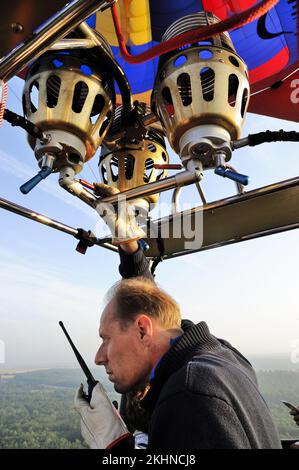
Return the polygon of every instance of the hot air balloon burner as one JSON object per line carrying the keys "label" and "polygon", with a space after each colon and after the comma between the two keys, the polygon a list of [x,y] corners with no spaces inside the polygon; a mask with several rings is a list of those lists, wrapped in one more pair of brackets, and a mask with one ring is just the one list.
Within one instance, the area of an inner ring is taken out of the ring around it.
{"label": "hot air balloon burner", "polygon": [[[133,140],[123,136],[115,140],[114,136],[119,134],[126,124],[123,120],[123,110],[121,105],[116,110],[111,128],[105,139],[99,163],[99,173],[101,182],[118,189],[121,192],[146,185],[164,179],[167,175],[167,169],[163,168],[156,168],[156,166],[164,166],[170,163],[162,130],[160,123],[147,127],[143,140]],[[146,197],[147,202],[154,204],[158,201],[159,194],[157,193]],[[145,111],[145,115],[152,112],[149,107]]]}
{"label": "hot air balloon burner", "polygon": [[[152,109],[159,119],[171,146],[180,156],[185,167],[190,159],[200,160],[204,169],[216,168],[217,164],[216,157],[220,152],[227,162],[231,157],[231,141],[237,139],[240,135],[248,104],[249,90],[248,74],[246,65],[236,52],[227,31],[204,41],[191,44],[160,57],[157,75],[152,95]],[[168,40],[193,29],[207,26],[219,22],[218,18],[211,13],[203,12],[187,16],[176,21],[168,28],[161,41]]]}
{"label": "hot air balloon burner", "polygon": [[[122,192],[154,182],[164,179],[167,175],[167,169],[158,169],[156,166],[168,165],[169,159],[163,134],[158,130],[150,126],[147,130],[144,140],[135,144],[131,141],[126,142],[122,139],[118,141],[114,142],[109,141],[109,134],[105,139],[99,163],[99,173],[101,182],[117,189]],[[118,108],[115,114],[115,119],[111,129],[117,131],[121,123],[121,108]],[[145,197],[148,202],[154,204],[158,201],[158,194]]]}
{"label": "hot air balloon burner", "polygon": [[72,167],[76,173],[80,172],[84,163],[91,159],[100,145],[108,130],[113,118],[114,100],[114,92],[113,79],[108,74],[88,51],[75,49],[69,52],[63,51],[54,51],[48,52],[39,58],[30,68],[26,78],[23,94],[23,107],[25,116],[43,131],[44,138],[40,140],[29,135],[29,143],[34,150],[37,161],[47,154],[55,155],[53,170],[58,171],[66,165]]}

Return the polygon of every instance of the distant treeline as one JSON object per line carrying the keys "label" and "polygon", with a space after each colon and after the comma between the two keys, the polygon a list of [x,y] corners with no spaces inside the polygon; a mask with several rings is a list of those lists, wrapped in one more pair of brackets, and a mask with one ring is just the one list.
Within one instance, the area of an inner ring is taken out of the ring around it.
{"label": "distant treeline", "polygon": [[[81,369],[46,369],[42,370],[38,370],[24,373],[17,373],[14,377],[15,383],[26,384],[39,384],[55,386],[78,388],[81,382],[85,384],[86,378]],[[106,375],[103,368],[98,367],[97,369],[90,369],[96,379],[100,380],[106,388],[112,391],[113,387]],[[9,375],[9,372],[5,372],[5,375]]]}
{"label": "distant treeline", "polygon": [[[3,375],[0,381],[0,448],[43,448],[72,449],[85,447],[81,438],[79,417],[73,408],[73,402],[75,390],[85,379],[80,370],[72,369],[52,369],[18,374],[11,378]],[[277,428],[281,438],[299,438],[299,429],[290,418],[287,408],[281,404],[281,400],[285,400],[299,404],[299,372],[283,371],[267,371],[258,373],[258,379],[261,390],[270,408]],[[118,395],[113,391],[111,384],[97,368],[94,375],[101,380],[109,393],[111,399],[119,399]]]}
{"label": "distant treeline", "polygon": [[289,410],[281,402],[284,400],[299,406],[299,371],[295,372],[283,371],[268,371],[258,372],[258,380],[260,389],[264,397],[270,408],[277,429],[281,438],[299,438],[299,427],[295,425],[289,414]]}

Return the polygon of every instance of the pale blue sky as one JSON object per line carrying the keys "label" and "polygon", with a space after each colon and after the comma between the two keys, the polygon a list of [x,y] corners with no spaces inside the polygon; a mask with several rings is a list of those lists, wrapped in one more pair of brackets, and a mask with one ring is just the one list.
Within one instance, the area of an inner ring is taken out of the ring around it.
{"label": "pale blue sky", "polygon": [[[75,251],[76,239],[0,209],[0,338],[5,344],[7,365],[71,365],[76,363],[58,325],[58,320],[63,320],[85,358],[91,363],[99,342],[97,332],[103,295],[118,278],[118,255],[97,247],[91,248],[84,257]],[[213,334],[228,340],[249,357],[260,354],[284,353],[290,356],[299,346],[299,311],[298,302],[299,230],[289,232],[163,262],[157,269],[157,282],[179,301],[183,316],[194,321],[206,320]],[[27,196],[20,194],[19,186],[37,172],[36,162],[27,142],[25,132],[4,123],[0,131],[0,196],[25,206],[73,226],[94,230],[98,219],[92,210],[60,188],[57,182],[57,175],[52,175]],[[298,144],[284,144],[278,143],[236,151],[231,164],[240,171],[251,176],[250,189],[299,175]],[[299,124],[248,114],[243,135],[268,129],[299,130]],[[205,174],[203,185],[209,201],[235,194],[234,183],[210,173]],[[8,108],[21,113],[20,101],[23,82],[14,78],[9,84]],[[92,170],[97,174],[97,156],[83,171],[82,177],[92,182],[94,178]],[[183,200],[198,203],[195,188],[184,189]],[[169,196],[163,195],[162,200],[166,201]],[[178,158],[172,155],[172,162]]]}

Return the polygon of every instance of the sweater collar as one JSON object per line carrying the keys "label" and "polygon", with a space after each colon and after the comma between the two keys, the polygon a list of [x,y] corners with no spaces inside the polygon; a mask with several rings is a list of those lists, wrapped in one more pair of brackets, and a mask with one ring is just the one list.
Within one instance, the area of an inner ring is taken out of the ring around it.
{"label": "sweater collar", "polygon": [[[153,369],[151,374],[150,377],[149,381],[151,382],[155,375],[156,371],[160,364],[164,356],[164,354],[158,361]],[[169,343],[171,347],[180,337],[181,336],[178,336],[174,338],[171,338]]]}
{"label": "sweater collar", "polygon": [[212,335],[211,335],[207,325],[205,322],[201,322],[196,325],[189,321],[182,320],[182,328],[184,332],[182,336],[178,337],[167,353],[160,360],[155,370],[155,374],[150,383],[149,391],[148,392],[141,402],[142,406],[150,411],[153,409],[164,384],[173,373],[189,361],[196,351],[203,353],[208,351],[210,352],[219,348],[220,344],[218,340]]}

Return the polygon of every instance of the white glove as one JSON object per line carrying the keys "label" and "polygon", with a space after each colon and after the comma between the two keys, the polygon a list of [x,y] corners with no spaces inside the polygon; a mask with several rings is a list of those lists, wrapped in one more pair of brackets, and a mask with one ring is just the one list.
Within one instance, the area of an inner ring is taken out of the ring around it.
{"label": "white glove", "polygon": [[76,394],[74,403],[76,411],[81,415],[81,434],[88,447],[92,449],[105,449],[113,447],[115,444],[124,439],[131,436],[125,424],[108,397],[105,390],[101,384],[97,383],[93,390],[90,405],[83,397],[83,386],[82,383]]}
{"label": "white glove", "polygon": [[[119,205],[114,206],[110,204],[98,202],[96,210],[108,226],[112,235],[112,244],[117,245],[140,239],[145,237],[145,233],[138,224],[138,222],[145,222],[149,209],[149,205],[146,200],[139,198],[131,202],[122,201]],[[103,183],[94,183],[97,194],[104,198],[105,197],[117,194],[120,192],[117,188],[111,187]],[[139,213],[136,219],[136,209]]]}

